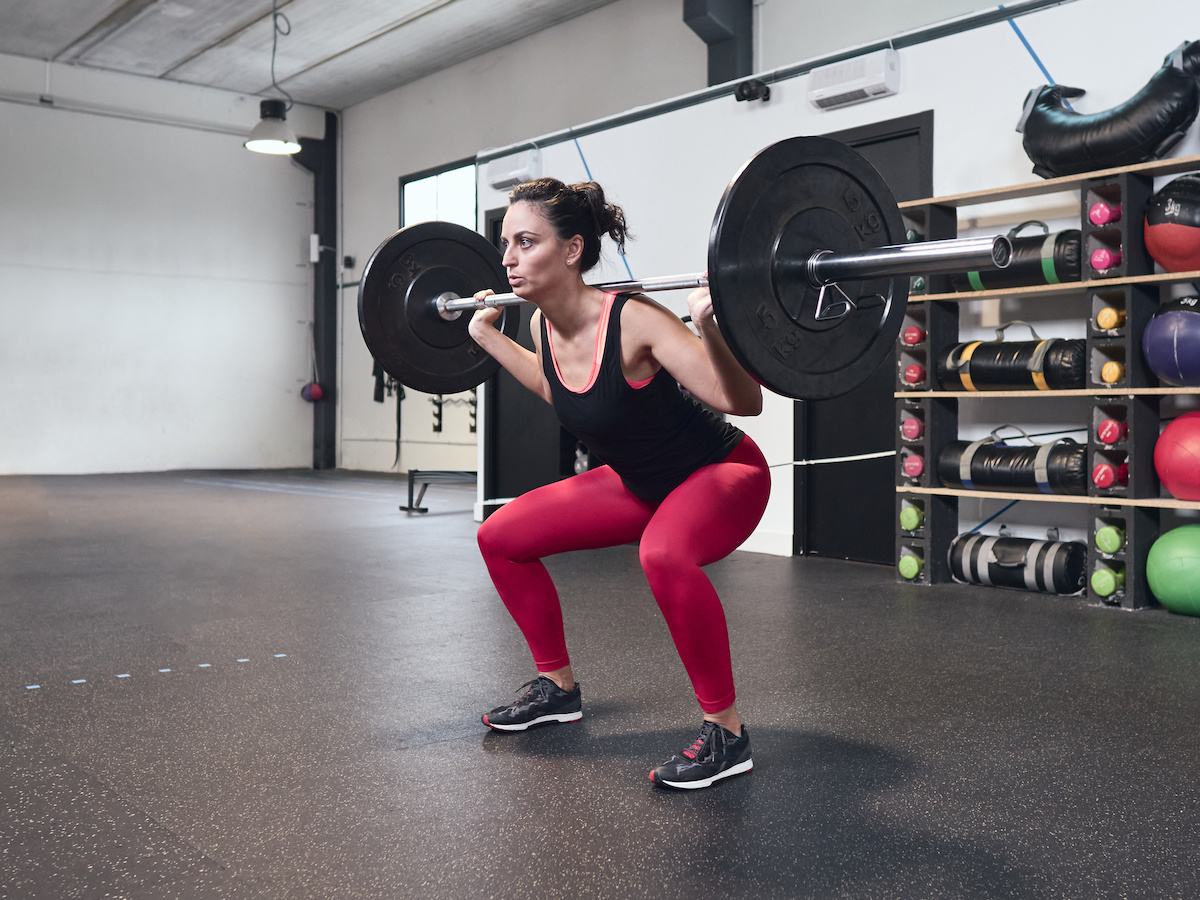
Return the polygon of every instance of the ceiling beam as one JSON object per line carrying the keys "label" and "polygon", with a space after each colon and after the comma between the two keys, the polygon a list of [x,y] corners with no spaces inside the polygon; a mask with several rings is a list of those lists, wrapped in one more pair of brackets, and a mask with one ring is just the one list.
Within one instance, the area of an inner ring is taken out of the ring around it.
{"label": "ceiling beam", "polygon": [[70,62],[78,60],[82,55],[128,23],[157,0],[128,0],[71,43],[58,51],[51,57],[51,61],[60,62]]}

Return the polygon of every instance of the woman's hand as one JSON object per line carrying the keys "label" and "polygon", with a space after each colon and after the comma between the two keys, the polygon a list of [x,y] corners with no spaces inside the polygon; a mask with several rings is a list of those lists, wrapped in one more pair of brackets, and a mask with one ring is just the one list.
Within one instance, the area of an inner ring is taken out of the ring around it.
{"label": "woman's hand", "polygon": [[713,321],[714,314],[711,295],[707,286],[692,291],[687,298],[690,318],[697,329],[709,322]]}
{"label": "woman's hand", "polygon": [[[499,318],[504,310],[500,307],[484,307],[475,311],[468,325],[468,334],[478,343],[487,338],[489,332],[495,332],[495,323]],[[480,301],[495,293],[490,288],[475,293],[473,297],[476,301]]]}

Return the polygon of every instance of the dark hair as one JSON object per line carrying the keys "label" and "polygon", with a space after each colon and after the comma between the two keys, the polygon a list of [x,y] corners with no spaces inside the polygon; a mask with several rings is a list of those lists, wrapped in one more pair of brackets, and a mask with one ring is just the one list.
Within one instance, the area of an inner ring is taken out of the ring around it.
{"label": "dark hair", "polygon": [[623,250],[625,241],[629,236],[623,211],[620,207],[606,202],[603,189],[598,183],[591,181],[568,185],[554,178],[541,178],[518,185],[509,194],[510,205],[519,201],[529,202],[537,206],[560,240],[567,240],[578,234],[583,238],[584,248],[581,258],[581,272],[586,272],[597,264],[600,253],[601,237],[606,234]]}

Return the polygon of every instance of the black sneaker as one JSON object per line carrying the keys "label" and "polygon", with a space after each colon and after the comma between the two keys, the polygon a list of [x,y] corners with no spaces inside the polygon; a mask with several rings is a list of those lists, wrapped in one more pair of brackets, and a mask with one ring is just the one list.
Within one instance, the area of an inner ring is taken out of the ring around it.
{"label": "black sneaker", "polygon": [[737,736],[715,722],[705,721],[698,736],[689,748],[678,754],[650,772],[649,779],[655,786],[682,789],[704,788],[723,778],[751,771],[753,767],[748,730],[743,726],[741,735]]}
{"label": "black sneaker", "polygon": [[482,716],[482,723],[491,728],[504,731],[520,731],[539,724],[572,722],[581,719],[581,691],[577,683],[571,691],[564,691],[548,678],[540,675],[533,680],[522,685],[515,701],[507,706],[498,707]]}

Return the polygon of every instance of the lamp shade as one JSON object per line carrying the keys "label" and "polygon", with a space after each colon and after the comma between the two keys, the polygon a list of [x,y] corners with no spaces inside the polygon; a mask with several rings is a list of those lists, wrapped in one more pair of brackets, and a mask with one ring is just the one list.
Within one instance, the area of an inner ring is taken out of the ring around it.
{"label": "lamp shade", "polygon": [[294,132],[286,123],[286,107],[282,100],[261,100],[260,109],[261,119],[253,129],[244,144],[247,149],[256,152],[279,155],[293,154],[300,151],[301,147]]}

